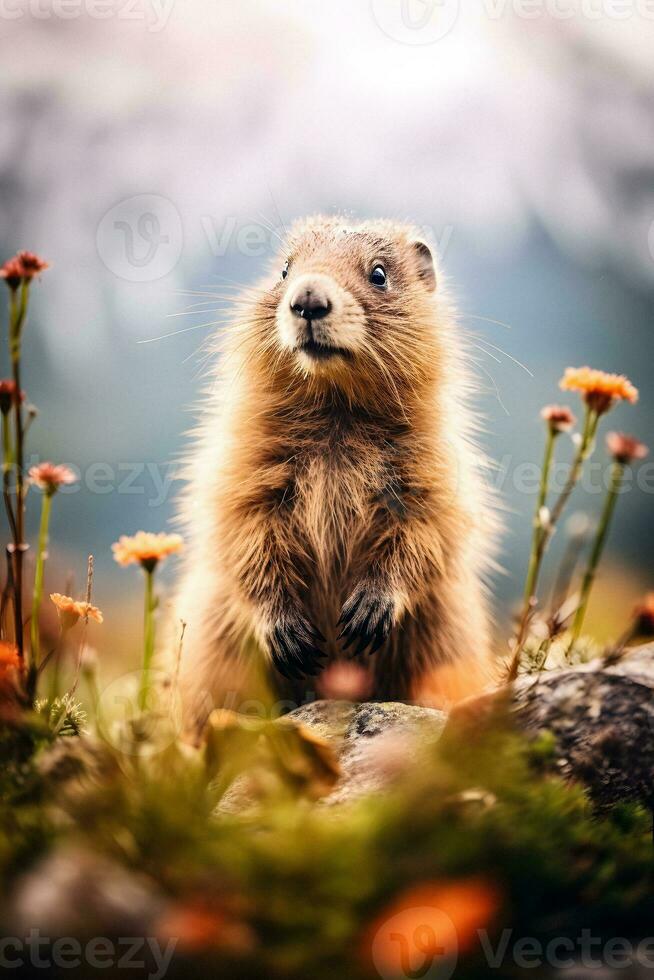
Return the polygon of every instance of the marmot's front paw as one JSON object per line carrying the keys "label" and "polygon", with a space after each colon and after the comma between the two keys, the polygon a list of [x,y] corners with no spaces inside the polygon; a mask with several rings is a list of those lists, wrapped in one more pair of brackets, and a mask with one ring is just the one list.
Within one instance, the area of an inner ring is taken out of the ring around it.
{"label": "marmot's front paw", "polygon": [[347,650],[358,639],[358,644],[353,652],[352,656],[360,656],[369,646],[371,655],[380,648],[388,636],[394,624],[395,616],[395,601],[391,595],[382,591],[369,581],[358,585],[344,604],[338,624],[344,626],[338,638],[346,640],[342,649]]}
{"label": "marmot's front paw", "polygon": [[319,661],[327,655],[320,648],[318,644],[325,642],[325,637],[299,611],[292,611],[284,614],[274,622],[267,637],[267,641],[273,664],[278,671],[287,678],[300,679],[306,676],[314,675],[325,666]]}

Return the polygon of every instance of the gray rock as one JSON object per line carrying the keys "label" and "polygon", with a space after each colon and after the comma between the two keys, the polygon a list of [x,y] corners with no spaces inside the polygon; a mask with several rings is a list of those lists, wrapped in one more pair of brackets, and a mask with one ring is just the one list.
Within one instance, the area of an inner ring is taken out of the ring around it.
{"label": "gray rock", "polygon": [[[600,810],[621,801],[638,800],[652,807],[654,798],[654,644],[633,650],[616,662],[600,658],[578,667],[519,678],[511,687],[503,687],[458,706],[451,715],[451,726],[466,726],[472,735],[483,734],[484,726],[507,707],[518,728],[532,738],[549,731],[554,737],[552,765],[562,776],[583,782]],[[316,701],[295,710],[288,717],[304,724],[333,745],[343,773],[334,790],[320,804],[334,805],[353,801],[367,794],[383,792],[414,758],[418,746],[439,739],[448,718],[442,711],[399,703],[354,703],[339,701]],[[246,779],[240,778],[229,791],[221,809],[240,812],[253,802]]]}
{"label": "gray rock", "polygon": [[[320,805],[335,805],[353,801],[367,794],[384,791],[415,757],[417,748],[439,737],[445,725],[446,715],[441,711],[399,703],[354,703],[343,701],[314,701],[293,711],[285,717],[300,723],[330,743],[339,761],[341,776],[331,793],[320,800]],[[256,789],[245,774],[237,778],[221,800],[217,811],[224,813],[243,813],[251,809],[256,799]]]}
{"label": "gray rock", "polygon": [[104,935],[109,928],[113,935],[146,935],[165,906],[165,901],[146,876],[132,872],[121,865],[80,845],[62,844],[19,880],[10,903],[10,922],[17,935],[27,935],[32,927],[38,927],[45,936],[67,936]]}
{"label": "gray rock", "polygon": [[438,739],[445,725],[446,716],[442,711],[399,703],[361,703],[317,701],[291,712],[290,717],[311,728],[334,744],[342,770],[342,776],[332,793],[320,802],[330,805],[350,802],[367,794],[382,791],[402,772],[414,757],[417,746]]}
{"label": "gray rock", "polygon": [[595,802],[601,809],[620,801],[638,800],[651,807],[654,797],[654,644],[634,650],[615,663],[605,659],[597,659],[579,667],[519,679],[513,687],[513,708],[518,727],[532,735],[549,730],[555,737],[556,766],[564,776],[585,782]]}

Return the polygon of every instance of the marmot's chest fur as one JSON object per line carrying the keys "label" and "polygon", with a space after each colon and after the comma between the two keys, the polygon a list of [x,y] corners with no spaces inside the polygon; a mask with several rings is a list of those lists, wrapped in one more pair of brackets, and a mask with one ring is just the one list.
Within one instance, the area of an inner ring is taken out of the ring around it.
{"label": "marmot's chest fur", "polygon": [[191,540],[177,610],[187,624],[187,682],[194,702],[207,690],[212,697],[226,687],[226,664],[238,662],[247,675],[243,652],[253,636],[267,657],[273,674],[298,681],[316,674],[330,659],[365,654],[376,697],[409,697],[433,666],[472,657],[484,658],[488,650],[488,623],[480,576],[491,549],[492,518],[479,472],[480,458],[469,438],[469,417],[465,407],[466,383],[455,319],[438,286],[432,253],[412,230],[386,221],[350,226],[337,219],[316,218],[296,227],[287,242],[278,275],[242,300],[220,365],[216,394],[207,406],[192,460],[184,513]]}
{"label": "marmot's chest fur", "polygon": [[361,432],[345,432],[340,426],[337,432],[319,436],[311,450],[299,453],[290,498],[293,515],[300,533],[304,533],[322,574],[335,574],[344,569],[373,526],[376,511],[381,501],[392,491],[395,452],[381,439],[375,439],[379,430],[368,436]]}

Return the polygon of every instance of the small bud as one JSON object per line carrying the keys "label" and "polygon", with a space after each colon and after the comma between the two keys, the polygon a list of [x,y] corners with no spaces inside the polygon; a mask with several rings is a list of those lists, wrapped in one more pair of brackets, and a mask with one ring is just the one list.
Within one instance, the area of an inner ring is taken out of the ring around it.
{"label": "small bud", "polygon": [[654,592],[650,592],[644,598],[642,602],[637,605],[634,611],[637,632],[639,636],[648,637],[654,636]]}
{"label": "small bud", "polygon": [[[10,379],[0,380],[0,411],[3,415],[7,415],[15,404],[17,400],[16,395],[17,390],[15,382]],[[20,402],[24,401],[25,396],[24,392],[20,392]]]}
{"label": "small bud", "polygon": [[4,263],[0,269],[0,277],[6,281],[8,287],[13,291],[17,290],[22,281],[28,282],[49,267],[48,263],[30,251],[21,251]]}
{"label": "small bud", "polygon": [[548,405],[543,408],[541,412],[541,416],[547,423],[552,434],[558,434],[564,432],[570,431],[576,423],[576,418],[568,407],[556,405]]}
{"label": "small bud", "polygon": [[647,446],[634,437],[623,433],[609,432],[606,438],[606,446],[608,451],[617,462],[624,464],[643,459],[647,456],[649,451]]}

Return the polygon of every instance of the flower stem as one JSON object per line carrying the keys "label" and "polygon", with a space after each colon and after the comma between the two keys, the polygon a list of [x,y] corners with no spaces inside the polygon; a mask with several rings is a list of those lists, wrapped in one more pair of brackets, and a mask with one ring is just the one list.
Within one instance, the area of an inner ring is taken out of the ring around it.
{"label": "flower stem", "polygon": [[540,540],[545,530],[541,518],[541,513],[546,501],[549,479],[556,433],[548,427],[548,432],[542,469],[539,493],[533,523],[533,532],[530,559],[526,578],[523,598],[525,603],[529,603],[534,593],[539,573],[539,548]]}
{"label": "flower stem", "polygon": [[155,638],[155,629],[154,612],[156,604],[154,593],[154,569],[144,568],[146,581],[145,590],[144,625],[144,648],[142,674],[138,700],[139,711],[143,712],[146,708],[150,682],[150,671],[154,652]]}
{"label": "flower stem", "polygon": [[583,579],[579,601],[572,627],[570,642],[568,648],[568,654],[579,638],[587,610],[590,595],[595,578],[598,565],[603,552],[619,493],[624,472],[625,464],[615,459],[611,474],[611,481],[600,520],[594,544]]}
{"label": "flower stem", "polygon": [[40,658],[40,645],[39,614],[42,597],[45,559],[48,543],[48,537],[52,500],[52,494],[47,492],[43,494],[41,518],[38,541],[31,620],[31,664],[38,669]]}
{"label": "flower stem", "polygon": [[547,525],[543,527],[540,517],[540,509],[544,504],[546,497],[552,458],[553,440],[551,433],[546,448],[532,541],[532,549],[524,593],[524,602],[513,650],[513,655],[507,675],[507,681],[511,682],[517,677],[523,646],[528,632],[530,617],[536,601],[539,577],[547,547],[565,507],[580,478],[584,463],[592,450],[600,416],[587,405],[581,439],[567,481],[550,514]]}
{"label": "flower stem", "polygon": [[533,530],[530,557],[523,595],[523,607],[519,623],[508,679],[512,681],[517,675],[520,657],[527,631],[531,612],[534,606],[536,588],[543,555],[541,544],[547,530],[543,525],[541,514],[546,501],[555,440],[557,433],[548,426],[545,450],[541,473],[540,487],[533,522]]}
{"label": "flower stem", "polygon": [[89,609],[91,601],[94,572],[94,559],[93,555],[89,555],[87,565],[87,576],[86,595],[85,599],[86,605],[86,611],[84,616],[81,636],[79,646],[74,678],[73,684],[68,693],[72,696],[76,692],[80,677],[89,618]]}
{"label": "flower stem", "polygon": [[24,656],[22,585],[23,585],[24,523],[24,501],[25,497],[23,452],[24,430],[21,397],[21,342],[22,328],[26,317],[29,288],[27,281],[23,281],[19,290],[10,290],[10,305],[9,343],[13,379],[16,393],[13,407],[15,432],[14,439],[16,479],[16,496],[15,521],[12,527],[14,570],[14,600],[15,640],[21,660]]}
{"label": "flower stem", "polygon": [[11,432],[9,412],[2,412],[2,437],[3,459],[3,496],[5,508],[11,532],[12,541],[17,540],[17,530],[15,516],[14,516],[10,490],[11,472],[13,465],[13,450],[11,442]]}
{"label": "flower stem", "polygon": [[568,479],[564,488],[551,512],[550,533],[545,537],[549,538],[579,480],[584,463],[592,450],[600,417],[597,412],[591,409],[587,404],[586,408],[581,440]]}

